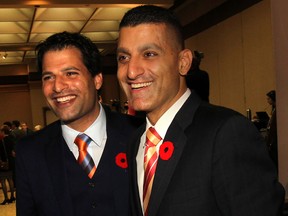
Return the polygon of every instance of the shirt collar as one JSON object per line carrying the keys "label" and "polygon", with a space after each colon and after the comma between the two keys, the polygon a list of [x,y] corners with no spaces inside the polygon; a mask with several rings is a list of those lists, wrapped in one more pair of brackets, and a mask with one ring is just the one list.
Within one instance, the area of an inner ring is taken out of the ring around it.
{"label": "shirt collar", "polygon": [[186,91],[165,113],[164,113],[156,123],[154,126],[150,123],[149,119],[146,117],[146,123],[147,121],[146,128],[146,132],[149,127],[153,126],[159,135],[164,139],[164,138],[169,127],[175,116],[180,109],[191,94],[191,91],[188,87]]}
{"label": "shirt collar", "polygon": [[[98,116],[96,119],[89,128],[88,128],[83,132],[86,134],[99,146],[101,146],[101,144],[104,137],[105,139],[106,133],[106,117],[105,112],[101,104],[100,105],[100,111]],[[80,132],[73,129],[66,125],[62,122],[61,124],[62,130],[62,134],[68,146],[74,145],[74,141],[76,137]]]}

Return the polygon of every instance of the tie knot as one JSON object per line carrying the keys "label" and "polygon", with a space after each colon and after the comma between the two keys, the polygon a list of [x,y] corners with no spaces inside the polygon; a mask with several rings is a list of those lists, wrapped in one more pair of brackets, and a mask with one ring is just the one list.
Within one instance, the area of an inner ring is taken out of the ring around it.
{"label": "tie knot", "polygon": [[78,147],[79,151],[81,151],[86,150],[91,141],[91,138],[87,135],[84,133],[77,135],[77,137],[76,137],[74,142]]}
{"label": "tie knot", "polygon": [[155,129],[156,128],[151,127],[147,130],[146,135],[146,145],[149,147],[155,147],[162,139],[160,135],[159,135]]}

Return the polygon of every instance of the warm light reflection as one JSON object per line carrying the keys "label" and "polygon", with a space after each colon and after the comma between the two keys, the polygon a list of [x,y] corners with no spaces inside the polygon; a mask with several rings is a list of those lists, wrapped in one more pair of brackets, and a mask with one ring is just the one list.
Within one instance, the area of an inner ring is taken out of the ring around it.
{"label": "warm light reflection", "polygon": [[[0,66],[3,64],[14,64],[30,62],[35,60],[35,47],[39,42],[44,40],[48,37],[55,33],[62,31],[79,32],[90,37],[93,41],[103,53],[108,54],[114,53],[116,41],[118,37],[118,25],[124,14],[131,8],[141,4],[134,4],[134,0],[124,0],[122,5],[118,3],[122,1],[112,0],[24,0],[0,0]],[[166,7],[172,6],[172,0],[156,0],[161,3],[165,1]],[[15,1],[19,2],[13,6]],[[148,3],[153,0],[147,0]],[[131,1],[133,4],[127,4]],[[7,6],[2,8],[3,4]],[[6,51],[9,56],[5,55]]]}
{"label": "warm light reflection", "polygon": [[48,5],[52,3],[49,1],[41,0],[43,1],[27,1],[23,4],[26,5]]}
{"label": "warm light reflection", "polygon": [[6,51],[4,55],[2,55],[2,59],[5,60],[7,58],[8,54],[7,55]]}

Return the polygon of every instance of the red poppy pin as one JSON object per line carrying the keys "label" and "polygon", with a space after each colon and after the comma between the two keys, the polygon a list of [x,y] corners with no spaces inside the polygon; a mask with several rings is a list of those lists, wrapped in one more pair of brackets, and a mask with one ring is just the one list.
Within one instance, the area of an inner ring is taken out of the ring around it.
{"label": "red poppy pin", "polygon": [[160,158],[163,160],[169,160],[171,157],[174,151],[174,146],[172,142],[168,141],[165,142],[161,144],[163,145],[160,146],[159,155],[160,153]]}
{"label": "red poppy pin", "polygon": [[115,158],[116,165],[124,169],[128,168],[127,158],[126,153],[122,153],[122,152],[118,154],[117,155]]}

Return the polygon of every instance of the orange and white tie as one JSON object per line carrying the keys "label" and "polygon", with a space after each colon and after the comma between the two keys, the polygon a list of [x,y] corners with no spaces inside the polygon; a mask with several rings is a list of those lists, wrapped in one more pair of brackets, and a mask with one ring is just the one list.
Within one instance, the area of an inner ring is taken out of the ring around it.
{"label": "orange and white tie", "polygon": [[143,202],[144,216],[147,216],[147,212],[150,197],[152,189],[153,182],[157,164],[158,159],[158,155],[156,147],[157,145],[162,139],[161,137],[153,127],[151,127],[147,130],[146,135],[146,145],[144,155],[144,177],[143,198]]}

